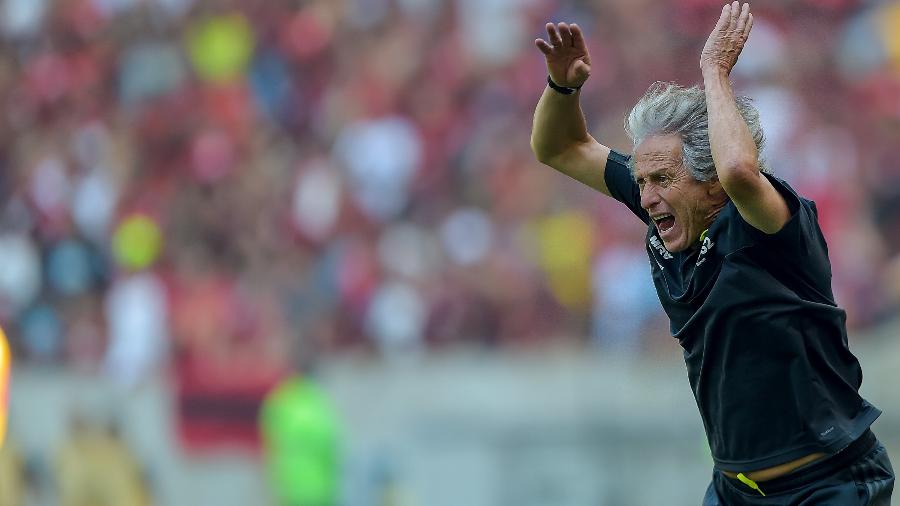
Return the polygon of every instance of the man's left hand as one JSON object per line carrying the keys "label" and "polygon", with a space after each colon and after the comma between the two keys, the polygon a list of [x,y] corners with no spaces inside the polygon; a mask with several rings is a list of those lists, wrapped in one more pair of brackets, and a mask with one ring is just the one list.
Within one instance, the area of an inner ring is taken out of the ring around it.
{"label": "man's left hand", "polygon": [[736,62],[748,38],[753,22],[753,17],[748,3],[741,4],[736,1],[724,6],[720,17],[715,27],[709,37],[701,53],[700,65],[702,71],[715,70],[724,71],[726,75],[730,73]]}

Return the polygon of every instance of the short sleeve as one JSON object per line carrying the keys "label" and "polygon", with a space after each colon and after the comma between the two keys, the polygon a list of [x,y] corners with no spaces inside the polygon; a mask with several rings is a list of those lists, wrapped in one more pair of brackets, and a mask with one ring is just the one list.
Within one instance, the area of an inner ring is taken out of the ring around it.
{"label": "short sleeve", "polygon": [[802,197],[786,182],[769,174],[764,174],[774,187],[781,195],[788,206],[791,216],[787,223],[777,232],[773,234],[768,234],[757,229],[748,223],[743,222],[748,234],[754,235],[756,239],[772,245],[778,245],[785,248],[791,248],[799,250],[805,250],[812,246],[817,247],[824,246],[825,242],[818,224],[818,212],[814,202]]}
{"label": "short sleeve", "polygon": [[810,284],[818,286],[823,291],[827,286],[830,293],[831,269],[826,242],[818,222],[818,211],[814,202],[802,197],[786,182],[769,174],[764,174],[785,200],[791,213],[790,220],[775,234],[768,234],[755,228],[740,217],[745,233],[751,236],[767,257],[774,259],[786,269],[791,269],[794,275],[807,279]]}
{"label": "short sleeve", "polygon": [[630,157],[622,154],[611,150],[605,168],[604,177],[606,185],[612,197],[626,205],[632,212],[646,224],[650,224],[649,215],[640,205],[640,190],[633,178],[628,164]]}

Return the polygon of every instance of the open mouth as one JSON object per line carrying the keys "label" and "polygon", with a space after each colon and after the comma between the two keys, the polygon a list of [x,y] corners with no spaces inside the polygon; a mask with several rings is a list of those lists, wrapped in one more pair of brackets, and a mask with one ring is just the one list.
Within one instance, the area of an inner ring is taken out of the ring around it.
{"label": "open mouth", "polygon": [[675,224],[675,219],[673,215],[669,214],[662,214],[654,217],[653,219],[656,224],[658,231],[662,234],[667,232],[673,228]]}

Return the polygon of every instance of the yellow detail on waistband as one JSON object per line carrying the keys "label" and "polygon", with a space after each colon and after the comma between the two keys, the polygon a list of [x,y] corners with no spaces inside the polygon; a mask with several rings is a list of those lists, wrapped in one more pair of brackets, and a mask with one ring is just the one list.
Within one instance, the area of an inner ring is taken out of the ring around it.
{"label": "yellow detail on waistband", "polygon": [[756,482],[752,480],[747,477],[742,473],[738,473],[737,478],[743,483],[749,487],[759,492],[763,497],[765,494],[760,488]]}

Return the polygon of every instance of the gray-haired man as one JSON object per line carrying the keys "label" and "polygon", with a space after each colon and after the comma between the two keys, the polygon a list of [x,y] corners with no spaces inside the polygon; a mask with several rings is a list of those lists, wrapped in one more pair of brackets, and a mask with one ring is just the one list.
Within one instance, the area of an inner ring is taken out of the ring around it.
{"label": "gray-haired man", "polygon": [[531,146],[540,161],[623,203],[648,225],[647,250],[657,293],[670,320],[672,333],[682,345],[690,383],[698,405],[715,463],[713,478],[704,498],[703,505],[889,505],[895,476],[885,450],[868,428],[881,412],[858,395],[862,376],[859,363],[848,349],[844,313],[835,303],[831,288],[831,268],[814,203],[799,196],[787,183],[771,175],[758,159],[763,139],[757,112],[747,99],[734,96],[728,77],[752,28],[753,18],[747,3],[726,5],[700,56],[704,89],[657,83],[642,97],[626,119],[626,128],[635,145],[630,157],[612,151],[589,136],[577,97],[591,70],[591,61],[579,26],[547,24],[549,41],[534,41],[545,56],[549,72],[548,83],[535,112]]}

